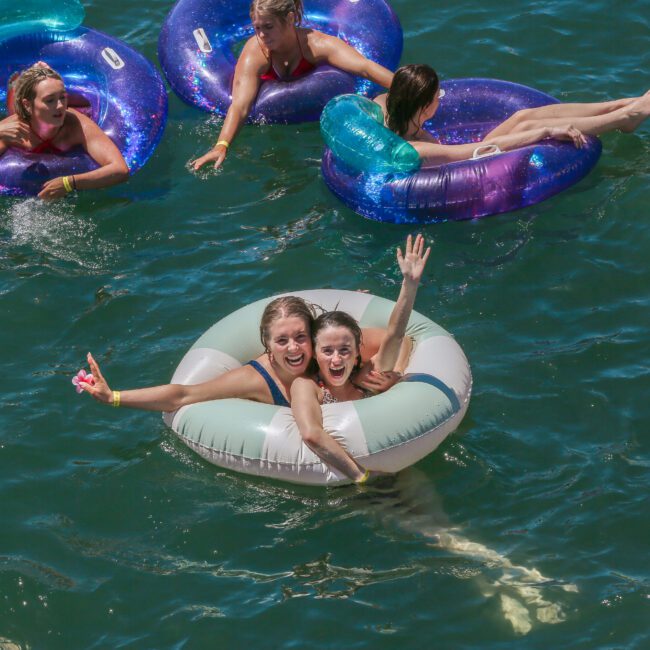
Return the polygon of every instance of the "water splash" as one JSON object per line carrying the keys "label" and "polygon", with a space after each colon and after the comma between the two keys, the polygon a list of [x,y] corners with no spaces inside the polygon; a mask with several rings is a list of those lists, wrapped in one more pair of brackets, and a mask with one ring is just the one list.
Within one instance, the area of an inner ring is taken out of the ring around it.
{"label": "water splash", "polygon": [[55,261],[72,263],[80,267],[85,272],[100,272],[108,268],[117,248],[114,244],[100,239],[97,233],[97,226],[95,222],[75,213],[75,205],[67,201],[59,201],[48,203],[34,198],[9,203],[7,207],[0,212],[0,227],[8,231],[9,238],[0,240],[0,249],[10,250],[19,247],[28,247],[28,257],[45,255]]}

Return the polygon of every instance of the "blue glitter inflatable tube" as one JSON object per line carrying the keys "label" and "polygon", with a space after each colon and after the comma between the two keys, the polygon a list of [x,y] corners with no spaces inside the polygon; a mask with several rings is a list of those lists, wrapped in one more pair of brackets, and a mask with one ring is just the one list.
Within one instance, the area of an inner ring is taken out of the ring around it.
{"label": "blue glitter inflatable tube", "polygon": [[[159,38],[158,53],[160,62],[166,77],[175,93],[187,103],[209,112],[225,115],[231,102],[232,83],[238,51],[253,34],[248,0],[178,0],[166,19]],[[354,47],[366,57],[392,70],[398,66],[403,44],[402,30],[397,16],[384,0],[307,0],[303,25],[338,37]],[[369,94],[379,92],[374,84],[327,65],[323,65],[292,81],[264,81],[249,115],[249,121],[268,123],[293,123],[318,120],[324,106],[331,98],[344,93]]]}
{"label": "blue glitter inflatable tube", "polygon": [[[597,162],[602,148],[599,138],[588,137],[586,146],[578,149],[572,143],[549,139],[518,149],[493,155],[441,165],[423,166],[414,171],[377,167],[337,155],[340,149],[327,147],[322,162],[322,171],[325,182],[334,194],[358,214],[376,220],[397,223],[420,223],[477,218],[518,209],[545,200],[581,180]],[[478,143],[496,126],[518,110],[556,103],[553,97],[522,85],[492,79],[459,79],[446,81],[441,84],[445,92],[436,115],[424,127],[443,144]],[[355,137],[362,140],[364,136],[350,133],[338,135],[339,140]]]}
{"label": "blue glitter inflatable tube", "polygon": [[[81,97],[88,103],[87,113],[114,142],[121,152],[132,174],[141,167],[151,155],[163,134],[167,113],[167,97],[162,79],[150,62],[123,42],[97,31],[85,28],[78,28],[71,32],[40,32],[19,36],[0,42],[0,105],[5,106],[7,84],[12,74],[27,68],[41,59],[62,75],[69,94]],[[45,181],[56,177],[86,172],[98,167],[93,159],[81,150],[74,150],[61,155],[28,153],[17,149],[10,149],[0,157],[0,195],[23,195],[37,194]]]}

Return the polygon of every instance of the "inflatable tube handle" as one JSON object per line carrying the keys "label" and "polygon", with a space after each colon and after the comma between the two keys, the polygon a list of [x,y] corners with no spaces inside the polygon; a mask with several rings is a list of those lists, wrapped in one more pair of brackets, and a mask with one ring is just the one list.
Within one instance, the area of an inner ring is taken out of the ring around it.
{"label": "inflatable tube handle", "polygon": [[211,44],[204,29],[200,27],[192,31],[195,40],[201,52],[206,53],[210,53],[213,49]]}
{"label": "inflatable tube handle", "polygon": [[106,47],[100,52],[103,58],[110,66],[113,70],[118,70],[124,67],[125,65],[124,61],[120,57],[111,47]]}
{"label": "inflatable tube handle", "polygon": [[503,153],[497,145],[493,144],[485,144],[479,146],[475,148],[472,156],[472,160],[476,160],[498,154]]}

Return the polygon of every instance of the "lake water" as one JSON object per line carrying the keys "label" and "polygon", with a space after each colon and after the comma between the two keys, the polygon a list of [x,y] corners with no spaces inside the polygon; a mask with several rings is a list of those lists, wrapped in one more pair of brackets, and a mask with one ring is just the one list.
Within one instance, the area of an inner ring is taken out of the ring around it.
{"label": "lake water", "polygon": [[[393,298],[399,286],[393,251],[409,230],[365,220],[343,207],[325,188],[319,173],[322,144],[317,125],[245,127],[221,173],[189,174],[186,161],[205,150],[218,134],[218,122],[171,96],[167,133],[148,165],[125,185],[48,205],[35,200],[0,199],[0,295],[3,370],[0,383],[0,649],[149,648],[648,648],[648,520],[650,389],[648,330],[650,231],[650,124],[631,135],[607,134],[601,162],[581,184],[535,207],[482,220],[425,226],[434,251],[415,307],[453,332],[469,356],[475,380],[472,403],[462,426],[437,451],[400,475],[383,479],[365,490],[297,487],[239,475],[208,465],[180,443],[156,414],[103,408],[73,391],[69,381],[91,349],[114,386],[125,388],[166,382],[187,348],[211,323],[250,301],[275,293],[316,287],[361,288]],[[444,77],[485,76],[525,83],[567,101],[591,101],[644,93],[650,86],[650,13],[645,1],[429,2],[395,0],[406,38],[402,62],[430,62]],[[156,62],[157,34],[171,2],[85,2],[86,24],[120,38]]]}

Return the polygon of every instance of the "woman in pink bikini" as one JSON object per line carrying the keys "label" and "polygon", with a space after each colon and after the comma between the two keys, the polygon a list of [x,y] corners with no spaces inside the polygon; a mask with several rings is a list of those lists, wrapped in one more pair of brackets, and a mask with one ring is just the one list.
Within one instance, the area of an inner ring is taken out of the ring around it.
{"label": "woman in pink bikini", "polygon": [[192,162],[194,171],[212,161],[216,169],[223,163],[230,145],[247,118],[262,81],[267,80],[287,80],[298,77],[310,71],[318,64],[328,64],[350,73],[370,80],[386,88],[390,86],[393,75],[391,71],[368,59],[340,39],[312,29],[300,27],[303,14],[303,0],[253,0],[249,9],[255,33],[246,43],[236,65],[233,83],[232,101],[216,144],[210,151]]}
{"label": "woman in pink bikini", "polygon": [[62,197],[71,191],[100,188],[126,181],[129,174],[128,166],[117,147],[95,122],[81,113],[69,107],[65,87],[61,76],[42,62],[38,62],[20,75],[15,83],[14,89],[13,114],[0,122],[0,157],[10,146],[34,153],[63,153],[80,146],[100,167],[92,171],[76,175],[54,178],[46,182],[38,195],[41,199],[49,200]]}

